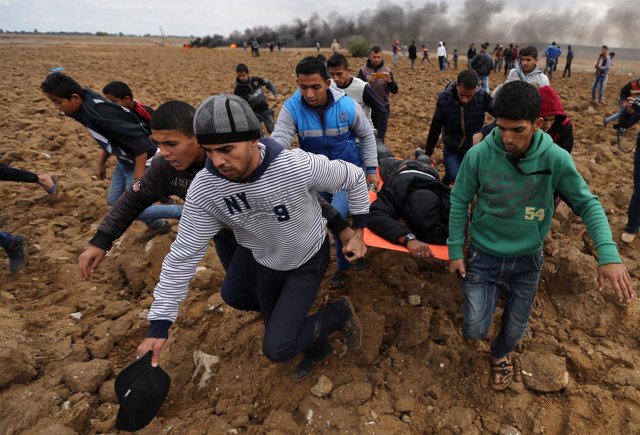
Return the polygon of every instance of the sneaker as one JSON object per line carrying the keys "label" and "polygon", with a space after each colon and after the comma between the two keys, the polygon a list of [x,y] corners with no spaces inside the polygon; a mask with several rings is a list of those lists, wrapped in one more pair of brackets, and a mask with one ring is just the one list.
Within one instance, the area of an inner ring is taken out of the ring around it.
{"label": "sneaker", "polygon": [[431,166],[432,165],[432,161],[430,157],[420,148],[417,148],[414,153],[415,159],[417,161]]}
{"label": "sneaker", "polygon": [[320,352],[315,355],[311,355],[307,354],[294,369],[291,378],[294,382],[298,382],[308,377],[316,366],[323,361],[329,358],[333,353],[333,348],[329,342],[325,340],[325,342]]}
{"label": "sneaker", "polygon": [[629,244],[633,242],[636,236],[636,234],[634,233],[629,233],[625,231],[621,235],[621,240],[626,243]]}
{"label": "sneaker", "polygon": [[147,227],[144,233],[138,236],[138,242],[146,242],[150,240],[159,235],[167,234],[171,229],[171,225],[167,222],[165,220],[163,226],[153,227]]}
{"label": "sneaker", "polygon": [[26,253],[24,245],[24,237],[21,235],[15,235],[15,239],[13,243],[8,247],[4,248],[9,258],[9,267],[11,272],[15,272],[21,269],[25,266],[26,262]]}
{"label": "sneaker", "polygon": [[336,271],[329,281],[329,286],[332,288],[341,288],[346,285],[349,280],[349,276],[345,271],[341,270],[336,270]]}
{"label": "sneaker", "polygon": [[361,324],[350,299],[347,295],[341,297],[333,303],[338,305],[349,314],[344,325],[340,331],[345,339],[347,348],[350,350],[358,350],[361,346],[363,333]]}

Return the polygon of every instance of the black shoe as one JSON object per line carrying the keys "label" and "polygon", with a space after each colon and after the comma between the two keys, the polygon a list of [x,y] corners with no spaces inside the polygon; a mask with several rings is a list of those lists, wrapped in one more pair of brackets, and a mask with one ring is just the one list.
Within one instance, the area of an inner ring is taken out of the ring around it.
{"label": "black shoe", "polygon": [[361,258],[357,260],[352,264],[353,270],[357,271],[366,269],[367,265],[367,262],[365,258]]}
{"label": "black shoe", "polygon": [[159,198],[159,202],[164,205],[172,205],[176,204],[175,200],[173,198],[166,196],[168,197],[163,197]]}
{"label": "black shoe", "polygon": [[326,340],[321,350],[314,355],[309,354],[304,356],[298,365],[294,369],[291,378],[294,382],[298,382],[308,377],[316,366],[323,361],[329,358],[333,353],[333,348],[329,342]]}
{"label": "black shoe", "polygon": [[164,225],[157,227],[147,227],[144,233],[140,234],[137,238],[138,242],[146,242],[152,239],[157,236],[169,233],[171,229],[171,225],[168,222],[164,221]]}
{"label": "black shoe", "polygon": [[346,345],[349,350],[358,350],[361,346],[363,333],[361,324],[350,299],[348,296],[343,296],[333,303],[337,304],[348,314],[344,325],[340,331],[345,339]]}
{"label": "black shoe", "polygon": [[21,269],[25,266],[26,262],[26,252],[24,246],[24,237],[21,235],[14,235],[15,239],[13,243],[8,247],[4,248],[9,258],[9,267],[11,272],[15,272]]}
{"label": "black shoe", "polygon": [[420,148],[417,148],[414,153],[415,157],[415,161],[416,160],[420,162],[431,166],[432,164],[431,158]]}
{"label": "black shoe", "polygon": [[335,288],[341,288],[346,285],[349,280],[349,275],[344,271],[340,270],[336,270],[336,271],[332,277],[330,278],[329,283],[330,287]]}

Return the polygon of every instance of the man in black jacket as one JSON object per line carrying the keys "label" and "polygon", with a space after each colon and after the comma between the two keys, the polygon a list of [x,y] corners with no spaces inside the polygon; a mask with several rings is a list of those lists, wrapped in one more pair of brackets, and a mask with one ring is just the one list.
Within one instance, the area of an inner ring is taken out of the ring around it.
{"label": "man in black jacket", "polygon": [[249,75],[249,70],[246,64],[241,63],[236,66],[236,80],[234,84],[234,94],[240,96],[248,102],[259,121],[264,124],[266,129],[270,135],[274,129],[274,113],[270,108],[262,87],[266,86],[273,95],[277,102],[280,100],[280,95],[275,85],[269,80],[261,77]]}
{"label": "man in black jacket", "polygon": [[471,42],[467,51],[467,61],[468,69],[472,69],[470,64],[472,59],[476,56],[477,52],[476,51],[475,45],[472,43]]}
{"label": "man in black jacket", "polygon": [[481,85],[487,94],[490,92],[489,77],[490,72],[494,69],[495,65],[493,59],[487,52],[487,45],[483,44],[479,53],[471,59],[470,64],[471,69],[476,72],[479,78]]}
{"label": "man in black jacket", "polygon": [[486,111],[493,116],[493,110],[491,106],[492,97],[478,86],[477,78],[474,72],[465,69],[458,76],[456,82],[449,83],[443,91],[439,93],[435,111],[433,116],[424,150],[428,156],[432,155],[440,137],[444,143],[443,158],[445,169],[444,183],[451,184],[455,179],[465,154],[473,144],[472,139],[474,134],[480,131],[484,123]]}
{"label": "man in black jacket", "polygon": [[410,60],[410,69],[414,70],[414,65],[417,58],[417,50],[415,45],[415,41],[412,41],[412,42],[408,49],[408,56]]}
{"label": "man in black jacket", "polygon": [[380,164],[381,175],[384,182],[376,200],[371,205],[367,225],[370,230],[390,242],[404,245],[415,258],[426,258],[432,256],[427,243],[444,245],[448,236],[448,225],[450,205],[449,199],[450,189],[439,181],[438,171],[432,166],[429,158],[421,150],[417,150],[417,160],[400,160],[393,157],[384,144],[378,144],[378,156]]}

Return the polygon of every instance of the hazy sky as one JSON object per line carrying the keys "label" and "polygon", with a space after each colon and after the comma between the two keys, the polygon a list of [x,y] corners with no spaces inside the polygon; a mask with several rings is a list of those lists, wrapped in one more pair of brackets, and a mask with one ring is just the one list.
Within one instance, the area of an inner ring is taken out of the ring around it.
{"label": "hazy sky", "polygon": [[[0,0],[0,29],[9,30],[72,31],[146,34],[158,34],[161,25],[165,34],[202,36],[215,33],[227,36],[234,30],[242,30],[259,25],[276,26],[280,24],[291,24],[296,17],[306,21],[315,12],[325,19],[331,11],[337,11],[341,15],[355,18],[366,9],[374,10],[393,4],[409,9],[423,6],[427,1],[404,2],[400,1],[383,1],[379,2],[364,0],[335,1],[283,0],[246,0],[237,2],[213,0],[194,0],[188,1],[164,0]],[[538,13],[548,10],[550,14],[559,4],[565,12],[577,8],[593,17],[605,16],[607,7],[600,2],[567,0],[560,2],[553,0],[513,0],[506,1],[502,13],[506,18],[520,16],[528,10]],[[444,2],[432,1],[432,3],[447,3],[452,15],[461,13],[464,0],[450,0]],[[639,0],[625,0],[631,4]]]}

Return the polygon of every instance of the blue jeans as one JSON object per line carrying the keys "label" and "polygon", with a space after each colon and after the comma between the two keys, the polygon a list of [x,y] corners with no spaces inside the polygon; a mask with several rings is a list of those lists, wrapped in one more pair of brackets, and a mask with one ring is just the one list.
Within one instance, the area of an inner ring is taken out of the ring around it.
{"label": "blue jeans", "polygon": [[597,75],[594,81],[592,89],[592,97],[591,99],[592,103],[595,102],[595,98],[596,88],[599,88],[598,101],[600,103],[602,103],[602,98],[604,90],[606,79],[607,77],[604,75]]}
{"label": "blue jeans", "polygon": [[496,257],[481,251],[470,244],[467,258],[466,275],[462,288],[464,297],[463,310],[464,321],[463,326],[463,335],[469,339],[480,339],[486,337],[493,320],[501,289],[504,290],[504,309],[501,319],[500,332],[491,345],[493,356],[500,359],[513,351],[525,332],[535,296],[543,261],[542,251],[519,257]]}
{"label": "blue jeans", "polygon": [[452,182],[454,182],[461,165],[463,159],[467,151],[461,151],[444,147],[443,152],[443,159],[445,167],[445,175],[443,179],[444,184],[448,185]]}
{"label": "blue jeans", "polygon": [[[155,205],[147,208],[138,216],[138,220],[143,221],[149,228],[155,228],[165,225],[161,219],[165,218],[180,219],[182,211],[182,206],[178,205]],[[107,201],[109,205],[113,205],[124,192],[128,188],[133,185],[134,179],[134,174],[133,169],[128,169],[118,162],[113,173],[107,196]]]}
{"label": "blue jeans", "polygon": [[544,71],[544,74],[547,74],[547,71],[549,71],[548,77],[550,80],[553,79],[553,75],[556,62],[556,59],[552,59],[548,58],[547,57],[546,64]]}
{"label": "blue jeans", "polygon": [[[348,220],[349,210],[346,192],[342,191],[335,194],[332,199],[331,204],[340,214],[344,220]],[[339,270],[345,270],[349,269],[353,266],[346,258],[342,252],[343,245],[337,233],[332,233],[334,235],[336,263]]]}
{"label": "blue jeans", "polygon": [[312,352],[325,343],[328,335],[344,326],[348,314],[333,305],[326,305],[312,315],[307,315],[314,302],[323,277],[330,259],[328,238],[324,243],[319,252],[304,264],[296,269],[288,271],[279,271],[257,264],[257,291],[260,308],[265,324],[263,347],[264,355],[273,362],[284,362],[303,352]]}
{"label": "blue jeans", "polygon": [[[334,195],[324,192],[319,194],[336,209],[345,220],[348,218],[348,213],[349,213],[347,197],[345,192],[339,192]],[[350,269],[352,265],[346,258],[342,252],[343,245],[337,233],[330,231],[334,240],[336,260],[337,269],[343,271]]]}
{"label": "blue jeans", "polygon": [[480,84],[486,93],[490,93],[489,75],[479,75],[478,79],[479,77]]}
{"label": "blue jeans", "polygon": [[625,232],[635,234],[640,231],[640,133],[639,133],[636,140],[636,147],[634,155],[634,170],[633,174],[634,186],[628,209],[628,221],[625,227]]}
{"label": "blue jeans", "polygon": [[622,108],[622,103],[619,97],[618,99],[619,107],[619,111],[616,113],[610,116],[605,118],[606,123],[609,123],[615,120],[619,119],[619,118],[626,109],[623,106]]}

